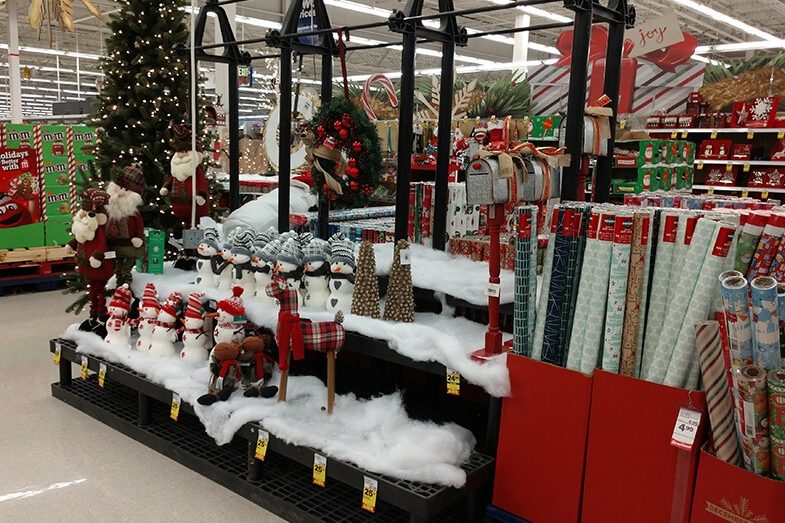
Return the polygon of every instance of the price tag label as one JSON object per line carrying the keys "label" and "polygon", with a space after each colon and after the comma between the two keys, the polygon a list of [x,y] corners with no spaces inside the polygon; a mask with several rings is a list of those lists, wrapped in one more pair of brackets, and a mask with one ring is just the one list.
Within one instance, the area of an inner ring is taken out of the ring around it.
{"label": "price tag label", "polygon": [[403,265],[411,265],[411,258],[410,249],[404,249],[400,251],[400,264]]}
{"label": "price tag label", "polygon": [[99,387],[103,388],[104,387],[107,369],[106,364],[102,363],[99,366],[98,381]]}
{"label": "price tag label", "polygon": [[362,509],[372,513],[374,513],[375,509],[378,491],[378,482],[375,478],[364,477],[363,495],[362,502]]}
{"label": "price tag label", "polygon": [[671,441],[671,445],[689,451],[692,449],[696,437],[702,414],[701,413],[685,407],[682,407],[679,412],[672,435]]}
{"label": "price tag label", "polygon": [[745,163],[743,166],[743,172],[749,172],[750,168],[750,164],[749,163]]}
{"label": "price tag label", "polygon": [[732,171],[733,165],[731,162],[728,162],[726,165],[726,172],[728,172]]}
{"label": "price tag label", "polygon": [[776,138],[781,139],[785,138],[785,131],[779,131]]}
{"label": "price tag label", "polygon": [[769,195],[768,191],[766,191],[761,193],[761,199],[768,199]]}
{"label": "price tag label", "polygon": [[748,130],[747,135],[747,139],[753,139],[754,137],[754,131],[752,130]]}
{"label": "price tag label", "polygon": [[486,291],[486,295],[490,297],[500,297],[500,284],[498,283],[488,283]]}
{"label": "price tag label", "polygon": [[675,132],[672,132],[670,136],[671,136],[671,139],[676,139],[678,136],[678,132],[674,131]]}
{"label": "price tag label", "polygon": [[717,138],[718,132],[717,130],[712,130],[711,133],[710,137],[713,139]]}
{"label": "price tag label", "polygon": [[89,375],[88,364],[88,359],[86,356],[82,356],[81,359],[80,373],[80,377],[84,380],[87,380]]}
{"label": "price tag label", "polygon": [[172,399],[170,413],[170,418],[175,421],[177,421],[179,417],[180,407],[181,403],[181,399],[179,395],[175,393],[172,394]]}
{"label": "price tag label", "polygon": [[447,369],[446,374],[446,382],[447,394],[451,395],[460,396],[460,390],[461,378],[460,373],[450,369]]}
{"label": "price tag label", "polygon": [[619,123],[619,129],[625,129],[626,125],[626,120],[620,120]]}
{"label": "price tag label", "polygon": [[686,139],[688,136],[688,131],[683,131],[681,135],[682,140],[683,139]]}
{"label": "price tag label", "polygon": [[61,357],[61,346],[60,344],[56,342],[55,344],[55,348],[53,361],[55,365],[59,365]]}
{"label": "price tag label", "polygon": [[266,460],[265,459],[269,441],[269,433],[266,431],[260,429],[258,433],[255,454],[254,458],[262,461]]}
{"label": "price tag label", "polygon": [[314,454],[313,471],[313,484],[321,487],[325,487],[326,476],[327,458],[324,456],[316,453]]}
{"label": "price tag label", "polygon": [[702,170],[704,165],[702,161],[698,161],[696,167],[698,170]]}
{"label": "price tag label", "polygon": [[741,193],[742,198],[747,198],[749,194],[750,193],[746,190],[743,190]]}
{"label": "price tag label", "polygon": [[706,194],[710,196],[714,194],[714,189],[713,187],[709,187]]}

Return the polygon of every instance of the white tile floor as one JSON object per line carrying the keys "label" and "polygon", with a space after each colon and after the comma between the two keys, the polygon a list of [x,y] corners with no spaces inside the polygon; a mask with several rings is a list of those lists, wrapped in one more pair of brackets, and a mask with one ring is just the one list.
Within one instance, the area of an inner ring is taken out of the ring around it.
{"label": "white tile floor", "polygon": [[54,291],[0,297],[0,490],[0,522],[7,522],[165,522],[252,521],[264,523],[284,521],[243,498],[61,402],[50,396],[50,383],[57,380],[57,370],[48,351],[48,341],[77,319],[63,312],[73,298]]}

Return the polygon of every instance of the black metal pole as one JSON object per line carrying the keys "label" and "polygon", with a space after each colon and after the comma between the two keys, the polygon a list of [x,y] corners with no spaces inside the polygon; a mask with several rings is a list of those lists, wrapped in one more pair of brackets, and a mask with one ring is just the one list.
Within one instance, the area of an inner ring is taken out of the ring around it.
{"label": "black metal pole", "polygon": [[279,97],[279,157],[278,162],[279,166],[278,173],[279,177],[278,188],[278,228],[281,233],[289,230],[290,183],[291,158],[290,160],[292,101],[291,96],[292,74],[292,49],[286,42],[281,50]]}
{"label": "black metal pole", "polygon": [[[332,98],[332,56],[329,54],[322,54],[321,75],[321,104],[327,104]],[[324,191],[319,191],[318,214],[318,237],[327,240],[329,236],[329,201]]]}
{"label": "black metal pole", "polygon": [[71,386],[72,382],[72,374],[71,361],[64,358],[61,353],[60,361],[58,365],[59,377],[59,385],[62,387],[67,387]]}
{"label": "black metal pole", "polygon": [[608,143],[608,155],[598,158],[595,169],[595,177],[593,191],[593,201],[598,202],[606,202],[610,200],[611,175],[613,159],[612,155],[614,150],[621,72],[621,63],[624,40],[625,27],[623,23],[609,23],[609,30],[605,66],[604,93],[611,99],[610,106],[613,111],[610,121],[611,134]]}
{"label": "black metal pole", "polygon": [[446,227],[448,199],[448,182],[451,152],[452,111],[455,43],[451,41],[443,42],[442,49],[440,95],[441,102],[439,107],[438,122],[438,137],[434,195],[433,248],[439,250],[444,250],[446,242]]}
{"label": "black metal pole", "polygon": [[238,73],[237,63],[230,63],[228,66],[228,97],[229,153],[229,178],[230,188],[229,192],[230,210],[234,210],[240,207],[239,176],[239,158],[240,154],[239,142],[240,138],[239,133],[239,98]]}
{"label": "black metal pole", "polygon": [[152,405],[151,398],[141,392],[137,392],[138,396],[138,416],[137,421],[138,425],[142,427],[152,425]]}
{"label": "black metal pole", "polygon": [[581,157],[584,135],[584,111],[586,99],[586,81],[588,70],[588,54],[592,20],[592,10],[576,10],[575,14],[568,101],[567,108],[567,118],[565,142],[566,152],[571,155],[570,165],[562,169],[561,186],[561,200],[576,200],[578,191],[578,175],[581,163]]}
{"label": "black metal pole", "polygon": [[411,160],[413,143],[413,123],[415,79],[414,73],[415,67],[416,34],[413,30],[403,34],[403,47],[401,55],[401,91],[399,113],[398,165],[397,174],[395,224],[395,240],[408,239],[409,199],[409,187],[411,179]]}

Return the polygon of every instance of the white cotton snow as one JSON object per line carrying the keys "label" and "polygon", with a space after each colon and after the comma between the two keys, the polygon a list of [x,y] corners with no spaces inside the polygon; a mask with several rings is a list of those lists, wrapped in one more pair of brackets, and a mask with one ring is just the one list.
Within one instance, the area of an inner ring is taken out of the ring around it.
{"label": "white cotton snow", "polygon": [[[352,394],[336,396],[335,412],[331,416],[321,409],[326,401],[326,387],[318,378],[307,376],[289,376],[287,402],[279,403],[276,398],[246,398],[237,390],[228,400],[205,407],[196,403],[196,399],[207,391],[208,365],[183,362],[178,357],[154,358],[145,353],[109,345],[94,334],[80,331],[73,324],[62,337],[77,342],[79,352],[101,357],[112,362],[121,363],[181,396],[183,400],[193,405],[208,434],[219,444],[226,444],[245,423],[259,420],[267,431],[289,443],[314,448],[330,457],[351,463],[368,471],[403,479],[459,487],[465,485],[466,475],[461,466],[468,458],[476,442],[470,432],[451,422],[443,425],[409,419],[398,393],[365,400],[358,399]],[[276,371],[272,383],[277,384],[281,375]]]}

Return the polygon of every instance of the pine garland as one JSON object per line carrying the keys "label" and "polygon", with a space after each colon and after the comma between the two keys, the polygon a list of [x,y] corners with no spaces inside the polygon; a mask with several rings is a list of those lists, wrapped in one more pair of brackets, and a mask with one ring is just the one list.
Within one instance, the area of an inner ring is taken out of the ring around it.
{"label": "pine garland", "polygon": [[351,313],[355,315],[365,316],[378,319],[381,317],[380,308],[379,288],[378,277],[376,270],[375,253],[372,245],[369,241],[365,240],[361,242],[358,258],[354,289],[352,300]]}
{"label": "pine garland", "polygon": [[395,245],[393,262],[389,276],[389,280],[385,305],[384,310],[384,320],[390,321],[409,322],[414,322],[414,311],[413,288],[411,274],[411,263],[401,264],[401,251],[408,250],[410,246],[406,240],[399,240]]}

